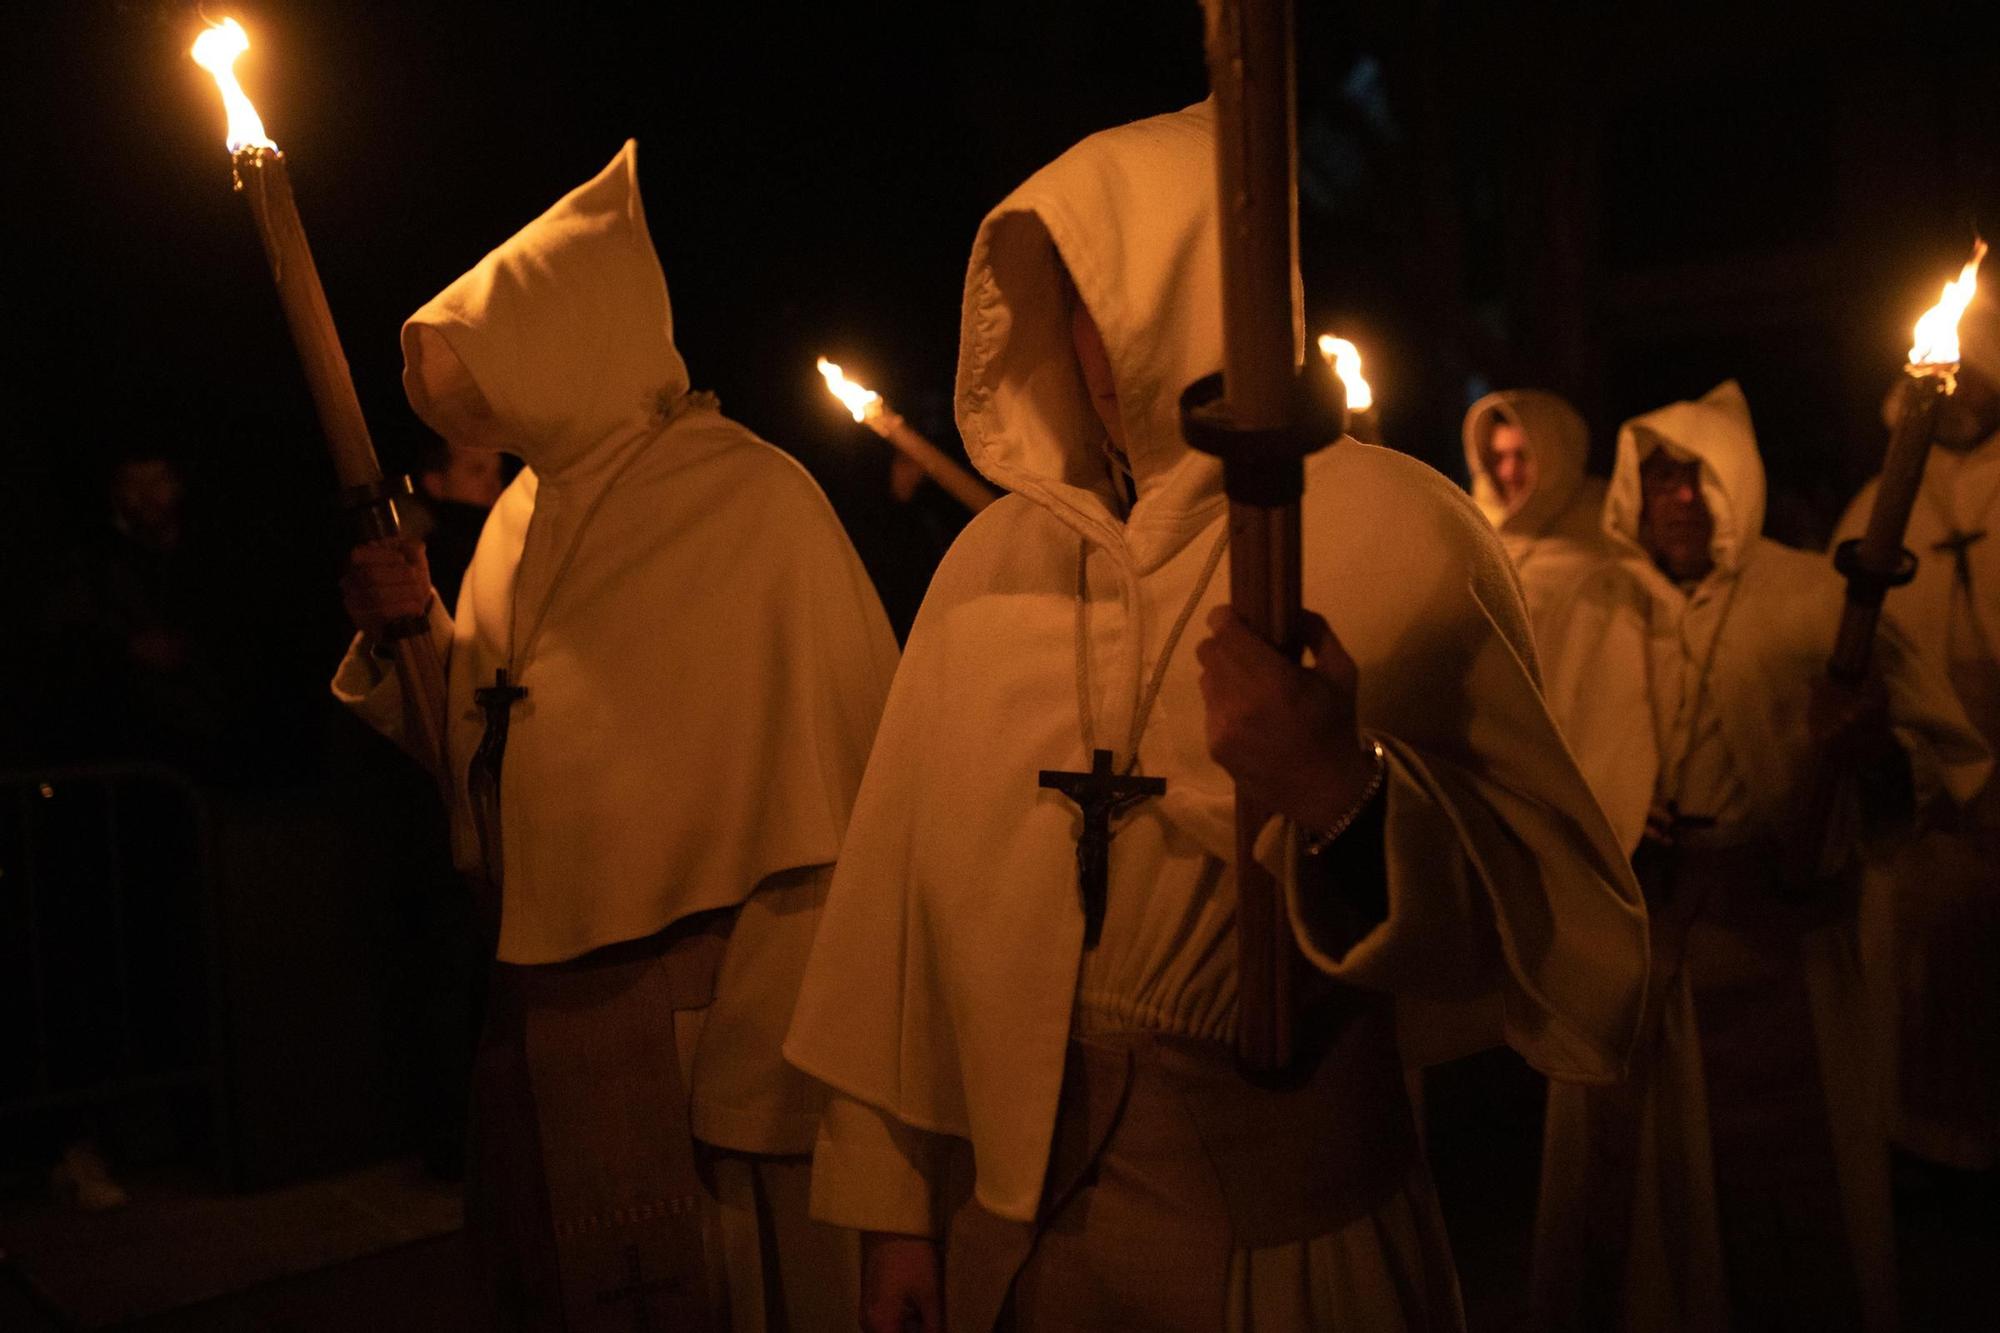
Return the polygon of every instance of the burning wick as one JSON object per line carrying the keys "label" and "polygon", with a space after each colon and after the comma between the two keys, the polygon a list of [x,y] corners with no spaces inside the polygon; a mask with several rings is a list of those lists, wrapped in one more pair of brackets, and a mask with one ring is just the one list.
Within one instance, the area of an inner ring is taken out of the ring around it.
{"label": "burning wick", "polygon": [[822,356],[817,359],[817,368],[825,379],[830,392],[843,403],[857,423],[869,424],[887,411],[880,395],[848,379],[839,366]]}
{"label": "burning wick", "polygon": [[1983,239],[1976,239],[1973,253],[1957,279],[1946,283],[1940,301],[1921,316],[1916,324],[1913,344],[1908,358],[1910,367],[1956,366],[1960,360],[1958,326],[1961,316],[1976,294],[1978,270],[1988,248]]}
{"label": "burning wick", "polygon": [[1317,340],[1320,353],[1334,369],[1346,389],[1348,408],[1354,412],[1365,412],[1373,407],[1372,389],[1362,373],[1362,359],[1358,347],[1351,341],[1328,334],[1321,334]]}
{"label": "burning wick", "polygon": [[1351,341],[1328,334],[1321,334],[1316,341],[1321,355],[1332,368],[1344,387],[1347,407],[1347,434],[1351,437],[1369,443],[1380,443],[1372,389],[1362,372],[1362,359],[1358,347]]}
{"label": "burning wick", "polygon": [[213,76],[225,105],[228,123],[226,143],[232,155],[251,148],[276,149],[276,145],[267,137],[261,120],[234,73],[234,62],[250,47],[247,35],[235,18],[226,18],[218,25],[211,26],[196,39],[191,51],[192,58]]}
{"label": "burning wick", "polygon": [[865,425],[917,464],[937,484],[975,514],[997,498],[997,493],[906,423],[903,417],[888,407],[879,394],[845,377],[840,366],[821,356],[816,362],[830,392],[842,403],[856,422]]}

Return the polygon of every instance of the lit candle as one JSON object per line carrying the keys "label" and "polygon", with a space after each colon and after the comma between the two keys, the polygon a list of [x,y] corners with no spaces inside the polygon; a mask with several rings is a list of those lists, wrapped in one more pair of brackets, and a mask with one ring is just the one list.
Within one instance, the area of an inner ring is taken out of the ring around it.
{"label": "lit candle", "polygon": [[[394,496],[408,491],[406,479],[400,488],[385,483],[293,196],[284,159],[234,74],[234,61],[249,48],[247,34],[232,17],[204,31],[193,45],[191,56],[214,76],[228,115],[226,143],[231,154],[236,190],[244,195],[262,241],[281,304],[347,502],[360,515],[367,538],[395,538],[401,529]],[[444,759],[443,672],[424,620],[416,619],[389,627],[411,733],[420,753],[432,757],[440,778],[449,771]]]}
{"label": "lit candle", "polygon": [[1362,372],[1362,358],[1358,348],[1352,341],[1329,334],[1321,334],[1316,342],[1320,353],[1339,378],[1345,390],[1349,417],[1348,434],[1359,441],[1379,443],[1379,420],[1375,410],[1373,390]]}
{"label": "lit candle", "polygon": [[838,365],[821,356],[816,363],[831,393],[845,406],[855,421],[865,425],[917,464],[933,480],[975,514],[999,497],[996,492],[914,429],[875,392],[847,378]]}
{"label": "lit candle", "polygon": [[1941,300],[1918,320],[1905,374],[1898,418],[1887,450],[1875,500],[1864,535],[1836,557],[1849,582],[1848,605],[1830,667],[1836,677],[1857,682],[1865,673],[1883,596],[1914,572],[1914,559],[1904,551],[1903,541],[1931,448],[1933,423],[1939,403],[1954,391],[1959,364],[1958,321],[1976,293],[1977,271],[1987,249],[1980,240],[1957,280],[1946,282]]}
{"label": "lit candle", "polygon": [[[1833,563],[1847,580],[1847,595],[1828,668],[1829,677],[1848,686],[1859,685],[1867,674],[1882,606],[1887,592],[1910,581],[1918,560],[1902,546],[1910,515],[1918,495],[1932,443],[1932,427],[1939,404],[1955,391],[1960,359],[1957,331],[1959,319],[1975,294],[1978,268],[1987,248],[1982,239],[1955,281],[1946,282],[1941,300],[1919,319],[1904,374],[1899,412],[1886,453],[1873,507],[1863,536],[1840,544]],[[1848,774],[1843,765],[1816,762],[1788,875],[1795,894],[1811,893],[1835,858],[1828,855],[1835,805]]]}

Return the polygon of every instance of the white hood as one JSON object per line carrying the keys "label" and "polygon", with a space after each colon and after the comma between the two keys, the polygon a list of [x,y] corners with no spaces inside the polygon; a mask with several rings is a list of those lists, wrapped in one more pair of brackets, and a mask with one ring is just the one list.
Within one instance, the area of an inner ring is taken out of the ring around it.
{"label": "white hood", "polygon": [[[897,654],[878,600],[824,498],[799,466],[721,415],[709,396],[689,393],[687,372],[673,344],[666,286],[646,229],[630,141],[604,170],[500,246],[409,319],[404,331],[406,388],[417,413],[447,429],[464,406],[437,400],[462,367],[500,432],[530,463],[492,512],[460,594],[449,660],[450,752],[460,780],[485,724],[471,697],[504,664],[529,694],[515,707],[503,771],[504,883],[500,957],[509,962],[546,963],[654,932],[691,913],[738,903],[771,873],[834,859]],[[454,832],[459,863],[478,864],[477,841],[461,794]]]}
{"label": "white hood", "polygon": [[[1212,111],[1204,104],[1178,115],[1155,118],[1121,132],[1114,155],[1101,137],[1090,140],[1038,172],[988,215],[975,241],[965,288],[956,392],[960,427],[971,462],[996,484],[1031,498],[1098,545],[1129,549],[1139,569],[1149,569],[1212,518],[1220,502],[1220,463],[1190,450],[1179,432],[1178,401],[1183,388],[1221,363],[1221,301],[1218,242],[1211,209],[1200,207],[1195,184],[1174,179],[1175,166],[1212,143]],[[1104,340],[1118,391],[1125,446],[1139,499],[1124,523],[1112,508],[1101,442],[1105,435],[1080,378],[1059,273],[1065,267]],[[1107,242],[1109,219],[1122,220],[1115,239]]]}
{"label": "white hood", "polygon": [[[1553,393],[1531,388],[1491,392],[1469,408],[1462,426],[1463,446],[1474,502],[1501,534],[1537,537],[1548,533],[1585,488],[1589,445],[1587,423],[1570,403]],[[1535,469],[1535,487],[1526,498],[1511,507],[1503,501],[1485,466],[1484,450],[1496,425],[1505,423],[1523,431]]]}
{"label": "white hood", "polygon": [[1677,461],[1699,461],[1702,493],[1714,523],[1710,552],[1719,575],[1736,572],[1762,534],[1766,494],[1765,476],[1746,399],[1734,380],[1723,382],[1695,402],[1676,402],[1629,420],[1620,429],[1615,463],[1604,509],[1604,529],[1626,554],[1644,557],[1639,538],[1642,498],[1640,468],[1646,456],[1656,447],[1665,447]]}
{"label": "white hood", "polygon": [[438,369],[426,365],[425,329],[436,333],[471,375],[518,452],[546,483],[600,468],[618,446],[651,429],[689,389],[689,374],[674,344],[667,286],[649,237],[637,181],[636,142],[628,141],[605,169],[510,238],[412,315],[403,328],[406,392],[416,413],[442,435],[449,428],[432,397]]}

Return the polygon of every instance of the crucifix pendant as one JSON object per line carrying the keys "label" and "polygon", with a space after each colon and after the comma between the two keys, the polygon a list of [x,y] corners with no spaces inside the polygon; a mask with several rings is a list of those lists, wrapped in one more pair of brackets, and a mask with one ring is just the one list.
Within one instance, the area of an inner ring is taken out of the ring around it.
{"label": "crucifix pendant", "polygon": [[527,694],[527,690],[511,682],[507,668],[497,668],[493,685],[474,690],[474,700],[485,716],[485,729],[468,766],[467,793],[489,880],[497,887],[502,881],[500,826],[500,776],[509,733],[512,706]]}
{"label": "crucifix pendant", "polygon": [[1947,537],[1933,544],[1931,549],[1936,552],[1949,554],[1954,559],[1956,580],[1961,586],[1969,589],[1971,585],[1970,549],[1973,544],[1986,538],[1988,534],[1984,529],[1965,532],[1954,529]]}
{"label": "crucifix pendant", "polygon": [[1113,754],[1107,749],[1094,750],[1091,769],[1085,773],[1043,769],[1039,775],[1038,786],[1059,791],[1077,805],[1083,819],[1076,850],[1078,884],[1085,920],[1084,948],[1095,948],[1100,938],[1108,894],[1108,858],[1112,819],[1139,801],[1166,793],[1166,779],[1132,774],[1119,775],[1112,770]]}

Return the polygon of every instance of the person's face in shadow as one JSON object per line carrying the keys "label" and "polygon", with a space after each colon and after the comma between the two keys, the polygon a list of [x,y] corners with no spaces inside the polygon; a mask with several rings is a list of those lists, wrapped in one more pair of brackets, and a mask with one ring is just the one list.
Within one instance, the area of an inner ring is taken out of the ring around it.
{"label": "person's face in shadow", "polygon": [[1702,492],[1699,460],[1678,461],[1664,448],[1655,448],[1641,464],[1642,510],[1639,541],[1658,567],[1678,583],[1704,578],[1713,567],[1711,548],[1714,530],[1713,518]]}

